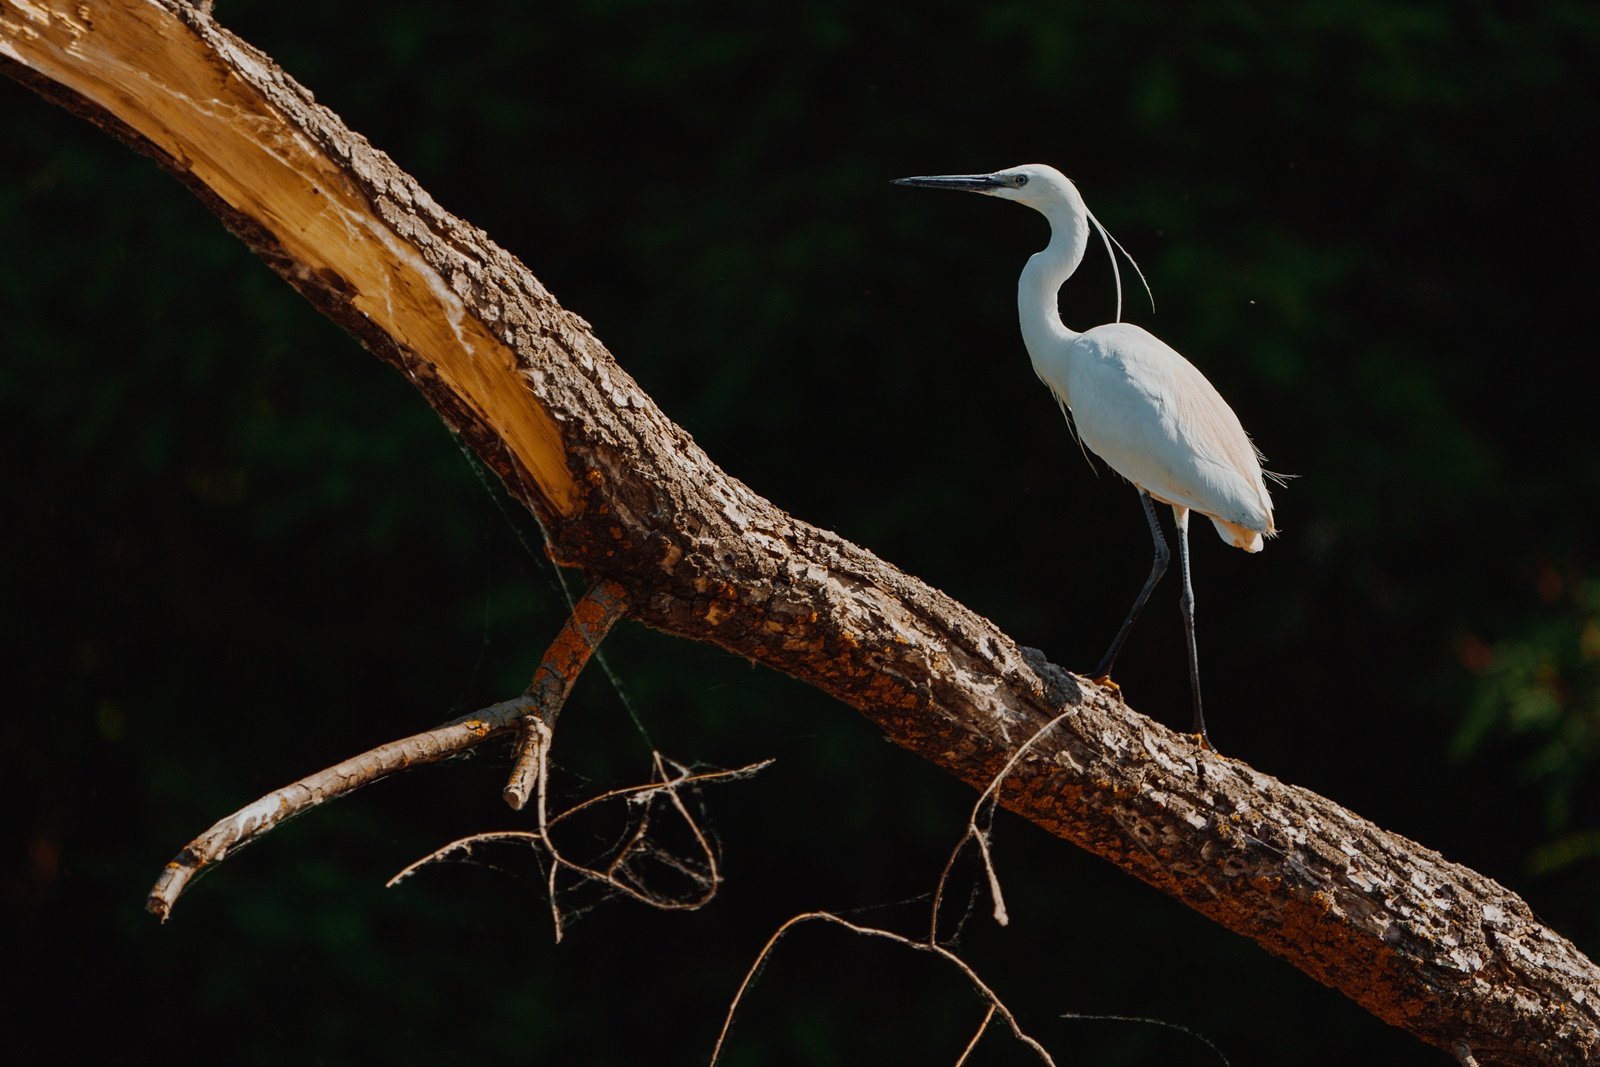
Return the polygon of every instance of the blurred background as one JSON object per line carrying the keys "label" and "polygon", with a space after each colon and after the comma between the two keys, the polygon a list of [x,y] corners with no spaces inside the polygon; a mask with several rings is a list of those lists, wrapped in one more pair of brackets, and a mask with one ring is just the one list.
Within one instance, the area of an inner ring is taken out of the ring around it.
{"label": "blurred background", "polygon": [[[1282,537],[1252,558],[1199,531],[1194,564],[1209,719],[1220,748],[1502,880],[1591,955],[1600,953],[1600,556],[1591,340],[1600,15],[1592,3],[984,3],[739,5],[647,2],[284,5],[224,0],[217,13],[458,212],[523,259],[714,458],[783,507],[869,547],[1079,671],[1093,666],[1146,572],[1150,548],[1134,492],[1113,475],[1091,473],[1026,359],[1015,324],[1014,279],[1047,226],[1018,206],[890,187],[889,178],[1049,162],[1065,170],[1151,278],[1158,315],[1130,288],[1125,312],[1192,358],[1228,398],[1276,469],[1300,476],[1277,494]],[[704,911],[664,914],[579,892],[585,911],[554,945],[537,865],[525,851],[434,868],[389,891],[386,877],[461,834],[529,825],[499,802],[505,748],[386,782],[293,823],[198,882],[163,929],[141,907],[161,863],[217,817],[305,772],[521,690],[566,609],[536,526],[501,494],[403,380],[323,320],[153,164],[9,81],[0,84],[0,387],[4,686],[12,712],[0,721],[0,936],[17,1024],[48,1028],[58,1056],[198,1056],[233,1063],[704,1063],[736,985],[772,929],[795,912],[822,907],[914,934],[974,795],[814,690],[703,647],[626,625],[605,647],[616,681],[587,672],[560,724],[557,791],[568,799],[647,776],[650,749],[713,767],[777,758],[762,776],[705,793],[729,881]],[[1001,816],[994,843],[1013,923],[998,929],[978,903],[960,949],[1063,1064],[1218,1063],[1199,1032],[1236,1063],[1448,1062],[1267,954],[1027,823]],[[903,949],[803,928],[775,956],[741,1010],[726,1064],[953,1063],[984,1012],[962,979]],[[1172,726],[1188,722],[1176,584],[1160,590],[1118,667],[1130,703]],[[1097,246],[1062,297],[1065,320],[1080,329],[1113,317],[1111,274]],[[996,1030],[971,1063],[1036,1062]],[[1165,1024],[1062,1019],[1063,1012],[1148,1017]],[[615,829],[596,824],[570,841],[580,853]]]}

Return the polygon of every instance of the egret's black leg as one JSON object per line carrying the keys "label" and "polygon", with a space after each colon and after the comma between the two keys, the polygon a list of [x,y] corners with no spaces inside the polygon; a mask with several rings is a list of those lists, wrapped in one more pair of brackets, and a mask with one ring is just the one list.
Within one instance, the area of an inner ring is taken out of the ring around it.
{"label": "egret's black leg", "polygon": [[1151,570],[1128,615],[1094,673],[1097,678],[1108,678],[1112,667],[1124,644],[1137,618],[1150,596],[1153,589],[1165,573],[1170,559],[1170,551],[1162,532],[1152,499],[1148,493],[1141,489],[1140,496],[1154,543],[1154,557]]}
{"label": "egret's black leg", "polygon": [[1176,512],[1176,523],[1182,585],[1180,607],[1186,637],[1194,719],[1194,732],[1198,734],[1206,746],[1210,745],[1204,721],[1197,658],[1197,646],[1194,618],[1194,597],[1191,580],[1187,539],[1188,509],[1181,509]]}

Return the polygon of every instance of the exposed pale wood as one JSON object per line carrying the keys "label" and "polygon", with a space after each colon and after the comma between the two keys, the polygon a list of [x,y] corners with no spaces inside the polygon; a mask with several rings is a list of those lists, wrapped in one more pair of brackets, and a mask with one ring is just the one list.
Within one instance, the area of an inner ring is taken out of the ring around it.
{"label": "exposed pale wood", "polygon": [[896,741],[981,789],[1024,741],[1064,709],[1072,713],[1017,761],[1000,792],[1004,806],[1095,853],[1268,949],[1424,1041],[1483,1063],[1600,1063],[1600,970],[1502,886],[1313,794],[1214,753],[1135,714],[1110,693],[1019,648],[990,622],[840,537],[792,518],[716,466],[620,369],[582,320],[562,309],[524,267],[478,231],[456,219],[271,63],[193,8],[167,0],[0,0],[0,69],[157,158],[311,302],[397,366],[547,526],[557,558],[623,587],[635,617],[668,632],[712,643],[807,681],[860,710]]}
{"label": "exposed pale wood", "polygon": [[[427,352],[426,367],[479,420],[496,428],[509,453],[557,511],[571,511],[577,494],[551,417],[528,394],[517,357],[451,289],[458,281],[420,258],[409,240],[370,208],[371,190],[350,179],[343,161],[287,123],[262,84],[290,94],[298,87],[272,76],[276,65],[228,35],[199,36],[157,4],[7,3],[0,52],[71,90],[87,104],[104,109],[230,209],[259,227],[258,242],[272,241],[276,256],[341,296],[354,314],[367,318],[402,352]],[[425,197],[413,186],[390,190],[397,197]],[[293,106],[312,107],[309,94],[302,94]]]}

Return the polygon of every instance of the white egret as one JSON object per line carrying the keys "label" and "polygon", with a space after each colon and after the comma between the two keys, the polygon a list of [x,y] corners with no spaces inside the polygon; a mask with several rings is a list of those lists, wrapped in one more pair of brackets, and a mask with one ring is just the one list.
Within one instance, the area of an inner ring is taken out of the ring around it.
{"label": "white egret", "polygon": [[898,178],[899,185],[977,192],[1022,203],[1045,215],[1053,231],[1047,247],[1027,260],[1018,285],[1018,305],[1022,336],[1036,373],[1067,412],[1082,443],[1138,489],[1156,549],[1151,571],[1125,620],[1094,673],[1105,682],[1134,623],[1171,558],[1152,501],[1171,505],[1175,515],[1182,582],[1181,608],[1187,643],[1195,732],[1207,741],[1199,682],[1187,535],[1190,510],[1210,518],[1224,542],[1253,553],[1276,531],[1259,454],[1233,411],[1206,378],[1182,355],[1139,326],[1118,321],[1079,333],[1064,326],[1057,305],[1058,290],[1083,261],[1093,224],[1111,252],[1111,242],[1070,179],[1051,167],[1034,163],[988,174]]}

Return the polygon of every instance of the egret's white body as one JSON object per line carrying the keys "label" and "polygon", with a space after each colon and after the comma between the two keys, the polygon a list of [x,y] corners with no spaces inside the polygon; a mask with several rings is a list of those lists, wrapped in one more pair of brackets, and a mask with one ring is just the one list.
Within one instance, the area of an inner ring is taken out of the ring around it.
{"label": "egret's white body", "polygon": [[1183,356],[1140,326],[1117,322],[1077,333],[1061,322],[1057,301],[1058,290],[1083,261],[1089,238],[1090,213],[1074,184],[1052,167],[1032,165],[998,173],[999,178],[1026,174],[1030,180],[1021,187],[997,186],[993,195],[1018,201],[1043,213],[1052,225],[1050,245],[1030,258],[1019,280],[1018,305],[1023,337],[1037,375],[1071,412],[1083,443],[1122,476],[1167,505],[1194,510],[1212,519],[1224,541],[1254,553],[1273,532],[1272,507],[1257,454],[1234,412],[1205,377]]}
{"label": "egret's white body", "polygon": [[1018,285],[1018,310],[1023,338],[1035,371],[1069,413],[1085,446],[1147,495],[1146,506],[1157,554],[1149,579],[1097,673],[1107,676],[1129,629],[1167,563],[1167,548],[1147,498],[1173,506],[1179,534],[1184,583],[1183,610],[1188,633],[1196,728],[1204,736],[1193,631],[1193,597],[1188,575],[1187,519],[1190,509],[1210,518],[1225,542],[1254,553],[1275,533],[1271,500],[1258,454],[1234,412],[1205,377],[1184,357],[1140,326],[1119,322],[1076,333],[1061,322],[1057,292],[1085,258],[1091,224],[1098,226],[1074,184],[1056,169],[1035,163],[985,175],[953,175],[900,179],[898,184],[973,191],[1019,202],[1044,214],[1052,226],[1050,244],[1027,261]]}
{"label": "egret's white body", "polygon": [[1030,349],[1037,374],[1073,413],[1083,443],[1118,473],[1163,503],[1200,512],[1212,520],[1223,540],[1252,553],[1261,550],[1264,536],[1274,533],[1271,502],[1257,456],[1236,415],[1198,370],[1169,346],[1137,325],[1118,323],[1094,328],[1062,344]]}

